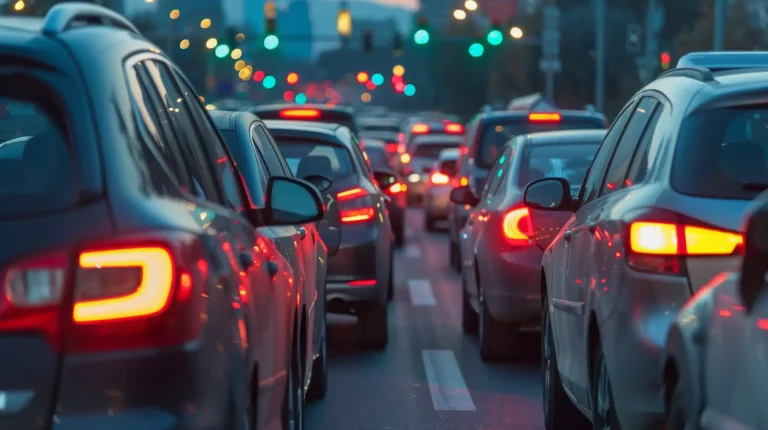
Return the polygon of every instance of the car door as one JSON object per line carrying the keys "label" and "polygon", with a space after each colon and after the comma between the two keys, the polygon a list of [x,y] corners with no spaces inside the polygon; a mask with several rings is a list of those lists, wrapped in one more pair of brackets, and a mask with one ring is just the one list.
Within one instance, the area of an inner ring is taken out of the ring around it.
{"label": "car door", "polygon": [[[633,100],[619,115],[603,141],[584,180],[579,196],[582,205],[561,231],[562,238],[552,247],[554,276],[550,276],[551,281],[548,285],[550,289],[552,310],[550,314],[555,337],[558,366],[565,386],[573,392],[572,380],[575,372],[583,367],[584,357],[578,355],[582,349],[583,333],[584,303],[579,301],[579,294],[573,292],[572,288],[581,288],[589,285],[590,279],[583,279],[583,271],[580,266],[586,263],[589,256],[584,254],[590,243],[589,223],[594,221],[601,211],[600,202],[597,201],[610,160],[635,104]],[[577,397],[581,403],[583,397],[581,392]]]}

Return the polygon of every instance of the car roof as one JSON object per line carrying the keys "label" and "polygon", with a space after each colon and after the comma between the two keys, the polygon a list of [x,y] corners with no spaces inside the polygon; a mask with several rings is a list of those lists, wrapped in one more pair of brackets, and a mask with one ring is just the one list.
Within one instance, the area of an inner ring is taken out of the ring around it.
{"label": "car roof", "polygon": [[341,105],[329,106],[322,104],[306,104],[300,105],[289,103],[273,103],[275,104],[258,105],[250,108],[249,110],[253,113],[279,111],[285,109],[302,109],[300,110],[315,109],[324,112],[329,112],[354,116],[355,110],[351,107]]}
{"label": "car roof", "polygon": [[[478,114],[476,119],[482,122],[505,119],[527,119],[531,113],[541,114],[545,112],[513,111],[493,111]],[[563,120],[582,118],[606,119],[603,114],[584,110],[554,110],[551,112],[560,114]]]}
{"label": "car roof", "polygon": [[440,151],[438,158],[440,160],[457,160],[460,156],[460,150],[455,148],[448,148]]}
{"label": "car roof", "polygon": [[417,135],[413,140],[413,144],[436,144],[455,143],[460,144],[463,140],[463,135],[449,134],[426,134],[422,135]]}
{"label": "car roof", "polygon": [[247,112],[220,110],[213,110],[208,112],[217,128],[221,130],[235,130],[238,119],[245,124],[249,124],[260,119],[254,114]]}
{"label": "car roof", "polygon": [[26,31],[36,33],[41,33],[44,21],[42,18],[25,17],[15,16],[0,16],[0,29],[10,29],[22,31]]}
{"label": "car roof", "polygon": [[586,141],[594,141],[599,144],[605,136],[608,130],[562,130],[558,131],[540,132],[527,134],[528,142],[529,145],[554,145],[568,143],[583,143]]}

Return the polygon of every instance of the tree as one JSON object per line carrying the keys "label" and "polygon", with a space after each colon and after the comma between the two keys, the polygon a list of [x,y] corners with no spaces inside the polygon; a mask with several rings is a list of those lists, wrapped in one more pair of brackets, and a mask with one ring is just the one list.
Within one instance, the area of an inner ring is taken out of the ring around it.
{"label": "tree", "polygon": [[[759,50],[768,47],[766,40],[766,32],[752,21],[745,0],[734,0],[729,5],[724,44],[725,50]],[[679,55],[694,51],[707,51],[712,49],[714,30],[714,2],[710,0],[702,5],[701,14],[692,28],[679,34],[675,41],[675,52]]]}

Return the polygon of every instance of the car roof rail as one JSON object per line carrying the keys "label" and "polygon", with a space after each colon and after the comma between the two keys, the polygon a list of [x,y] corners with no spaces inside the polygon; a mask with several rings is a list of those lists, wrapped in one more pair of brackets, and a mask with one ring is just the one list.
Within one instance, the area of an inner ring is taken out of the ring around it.
{"label": "car roof rail", "polygon": [[658,78],[671,77],[685,77],[705,82],[709,82],[714,81],[714,76],[709,68],[697,66],[688,66],[684,67],[678,67],[662,73]]}
{"label": "car roof rail", "polygon": [[42,28],[43,34],[53,36],[74,27],[85,25],[98,25],[109,26],[126,30],[141,36],[140,31],[127,19],[121,15],[105,7],[83,2],[65,2],[53,6],[45,16]]}

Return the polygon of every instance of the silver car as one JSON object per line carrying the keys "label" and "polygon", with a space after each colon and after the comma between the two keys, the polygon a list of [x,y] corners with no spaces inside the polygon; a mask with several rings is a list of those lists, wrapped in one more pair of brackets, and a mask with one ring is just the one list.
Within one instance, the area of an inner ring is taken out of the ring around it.
{"label": "silver car", "polygon": [[405,174],[408,184],[408,200],[411,202],[421,201],[424,195],[425,185],[429,178],[433,163],[437,160],[438,156],[443,149],[458,148],[463,139],[462,135],[453,135],[439,134],[437,135],[420,135],[414,138],[408,150],[401,157],[401,161],[405,166]]}
{"label": "silver car", "polygon": [[441,150],[437,160],[434,164],[428,180],[425,185],[424,195],[425,225],[428,231],[434,230],[436,221],[446,220],[449,212],[450,194],[451,190],[458,185],[455,177],[458,167],[457,165],[460,154],[459,150],[454,148]]}
{"label": "silver car", "polygon": [[768,109],[757,101],[768,89],[768,73],[765,69],[711,70],[699,67],[669,70],[635,95],[618,115],[601,146],[576,199],[571,198],[571,184],[565,179],[543,179],[527,185],[524,203],[534,213],[568,213],[571,217],[545,252],[541,268],[544,406],[546,429],[578,429],[583,415],[589,417],[594,428],[657,429],[663,424],[664,398],[660,395],[663,385],[659,376],[667,330],[686,301],[717,274],[739,263],[742,237],[739,231],[741,217],[750,200],[768,186]]}

